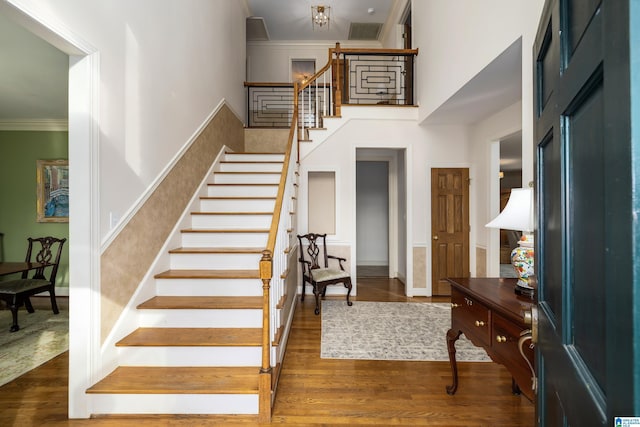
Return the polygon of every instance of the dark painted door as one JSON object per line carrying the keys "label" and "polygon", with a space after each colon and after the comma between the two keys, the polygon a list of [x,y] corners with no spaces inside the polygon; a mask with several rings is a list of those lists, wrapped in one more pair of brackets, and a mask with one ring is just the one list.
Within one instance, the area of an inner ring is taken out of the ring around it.
{"label": "dark painted door", "polygon": [[639,177],[640,115],[631,108],[633,98],[637,109],[640,82],[639,67],[640,2],[632,0],[547,0],[534,45],[535,72],[534,87],[538,223],[536,240],[537,256],[539,333],[538,352],[538,423],[543,426],[614,426],[616,416],[640,416],[640,373],[637,348],[640,322],[639,285],[640,264],[638,222],[639,193],[634,183]]}

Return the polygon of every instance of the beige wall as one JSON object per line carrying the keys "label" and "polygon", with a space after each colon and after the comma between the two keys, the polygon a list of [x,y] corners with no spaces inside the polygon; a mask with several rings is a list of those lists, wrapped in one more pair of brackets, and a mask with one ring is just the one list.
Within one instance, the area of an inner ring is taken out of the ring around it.
{"label": "beige wall", "polygon": [[286,153],[290,130],[288,129],[259,129],[245,128],[245,150],[248,152],[263,152]]}
{"label": "beige wall", "polygon": [[138,286],[191,198],[221,149],[225,145],[236,151],[244,151],[244,141],[243,124],[228,107],[224,106],[196,139],[180,160],[101,256],[101,339],[103,343],[118,317]]}
{"label": "beige wall", "polygon": [[413,247],[413,288],[426,288],[427,280],[427,274],[426,255],[427,247]]}
{"label": "beige wall", "polygon": [[487,253],[486,248],[476,247],[476,277],[487,277],[486,261]]}

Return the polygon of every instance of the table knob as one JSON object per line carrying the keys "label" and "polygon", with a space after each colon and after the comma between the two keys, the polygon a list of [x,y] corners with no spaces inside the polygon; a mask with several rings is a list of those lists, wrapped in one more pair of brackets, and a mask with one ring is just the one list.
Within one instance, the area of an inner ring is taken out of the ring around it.
{"label": "table knob", "polygon": [[460,304],[455,303],[451,303],[451,308],[457,308],[461,306]]}
{"label": "table knob", "polygon": [[485,322],[483,321],[475,321],[475,325],[478,327],[484,326],[485,324]]}
{"label": "table knob", "polygon": [[507,341],[507,338],[505,336],[501,336],[499,335],[497,336],[496,337],[496,341],[500,343],[503,343]]}

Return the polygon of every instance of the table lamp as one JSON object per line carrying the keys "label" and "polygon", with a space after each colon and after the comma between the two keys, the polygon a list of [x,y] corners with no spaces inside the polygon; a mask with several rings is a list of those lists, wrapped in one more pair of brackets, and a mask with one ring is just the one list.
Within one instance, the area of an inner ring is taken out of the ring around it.
{"label": "table lamp", "polygon": [[501,213],[494,219],[485,226],[485,227],[511,230],[522,231],[523,233],[517,247],[512,250],[511,255],[511,262],[518,276],[518,280],[515,289],[515,293],[533,298],[534,293],[534,289],[530,282],[530,277],[534,275],[534,241],[533,237],[534,223],[533,198],[533,188],[512,188],[507,204]]}

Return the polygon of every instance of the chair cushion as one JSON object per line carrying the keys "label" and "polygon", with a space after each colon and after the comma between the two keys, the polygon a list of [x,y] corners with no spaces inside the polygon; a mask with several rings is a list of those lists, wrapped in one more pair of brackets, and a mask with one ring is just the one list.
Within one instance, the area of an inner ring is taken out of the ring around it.
{"label": "chair cushion", "polygon": [[343,278],[346,278],[350,276],[347,272],[338,269],[326,268],[317,269],[311,270],[312,275],[314,280],[318,282]]}
{"label": "chair cushion", "polygon": [[39,279],[16,279],[18,280],[0,281],[0,294],[17,294],[49,285],[51,283],[47,280]]}

